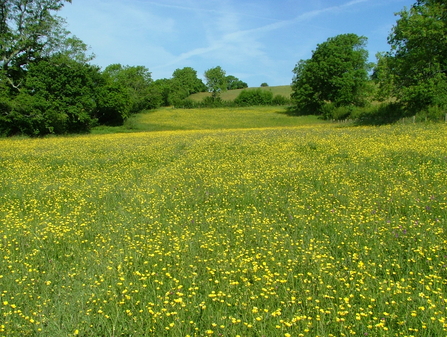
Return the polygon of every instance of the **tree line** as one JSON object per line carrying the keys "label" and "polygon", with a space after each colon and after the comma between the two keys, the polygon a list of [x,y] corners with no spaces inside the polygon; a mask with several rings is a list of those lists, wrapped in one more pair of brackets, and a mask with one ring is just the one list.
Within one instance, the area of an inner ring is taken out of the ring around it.
{"label": "tree line", "polygon": [[0,134],[5,135],[25,134],[36,135],[88,132],[94,125],[120,125],[132,114],[143,110],[176,104],[194,93],[206,91],[227,90],[244,88],[248,85],[234,76],[224,76],[216,85],[213,73],[221,68],[210,69],[208,88],[197,76],[197,72],[189,67],[175,70],[171,79],[152,80],[150,71],[144,66],[124,66],[120,64],[111,64],[103,70],[91,63],[93,56],[88,54],[88,48],[83,42],[66,30],[64,20],[57,16],[57,12],[70,0],[5,0],[0,2]]}
{"label": "tree line", "polygon": [[[197,77],[197,72],[189,67],[175,70],[169,79],[153,80],[147,67],[114,64],[102,69],[90,63],[93,57],[84,43],[65,29],[65,21],[56,14],[69,0],[5,0],[0,2],[0,134],[7,135],[21,134],[36,135],[88,132],[95,125],[120,125],[132,114],[148,109],[171,105],[189,107],[192,103],[187,98],[193,93],[209,91],[212,95],[200,104],[210,106],[221,106],[220,93],[226,90],[246,88],[248,84],[228,74],[219,66],[205,71],[205,83]],[[388,121],[407,115],[436,118],[445,112],[447,101],[447,9],[444,0],[418,0],[413,6],[398,13],[399,17],[388,39],[390,51],[378,54],[376,64],[368,63],[367,38],[353,34],[344,34],[332,37],[317,46],[310,59],[299,61],[293,71],[291,103],[291,111],[296,114],[319,114],[326,118],[355,118],[359,120],[378,122]],[[286,104],[291,102],[271,97],[267,91],[251,90],[242,92],[232,105]],[[384,102],[380,105],[371,105],[376,100]]]}
{"label": "tree line", "polygon": [[[390,122],[399,118],[407,116],[437,120],[444,116],[447,106],[447,3],[443,0],[418,0],[413,6],[398,13],[399,18],[388,39],[390,51],[377,54],[377,64],[367,63],[366,37],[349,34],[338,35],[317,46],[310,59],[300,61],[293,70],[294,77],[292,82],[294,109],[296,114],[319,114],[327,118],[352,118],[370,123]],[[384,102],[379,105],[371,105],[372,101]]]}

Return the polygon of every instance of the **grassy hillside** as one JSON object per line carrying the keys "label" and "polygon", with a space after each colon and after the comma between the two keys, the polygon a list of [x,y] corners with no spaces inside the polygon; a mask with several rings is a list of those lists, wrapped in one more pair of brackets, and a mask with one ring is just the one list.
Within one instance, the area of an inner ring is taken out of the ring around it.
{"label": "grassy hillside", "polygon": [[181,109],[165,108],[134,115],[123,126],[117,127],[105,127],[103,126],[92,129],[92,134],[105,133],[126,132],[180,130],[234,129],[249,128],[284,127],[290,127],[308,124],[313,124],[328,123],[315,116],[287,116],[285,107],[249,107],[247,108],[236,108],[198,109]]}
{"label": "grassy hillside", "polygon": [[447,264],[447,132],[445,124],[418,124],[377,127],[336,128],[332,123],[281,128],[149,132],[36,139],[0,139],[0,318],[0,336],[267,336],[271,337],[298,336],[447,336]]}
{"label": "grassy hillside", "polygon": [[[292,91],[290,86],[289,85],[287,86],[262,87],[260,88],[263,90],[267,90],[271,91],[274,95],[278,94],[286,97],[289,98]],[[221,98],[226,101],[231,101],[235,99],[243,89],[238,89],[236,90],[232,90],[224,92],[221,94]],[[211,96],[211,93],[198,93],[190,96],[189,98],[195,101],[199,101],[203,100],[204,97]],[[256,88],[248,88],[244,90],[254,89],[258,89]]]}

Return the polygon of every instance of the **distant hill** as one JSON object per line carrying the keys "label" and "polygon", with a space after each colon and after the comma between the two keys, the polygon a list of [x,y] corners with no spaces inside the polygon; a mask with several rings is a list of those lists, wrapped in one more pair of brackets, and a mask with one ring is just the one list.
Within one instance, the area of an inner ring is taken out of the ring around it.
{"label": "distant hill", "polygon": [[[222,100],[227,101],[231,101],[235,99],[239,94],[242,90],[246,90],[255,89],[259,88],[263,90],[267,90],[272,92],[274,96],[279,94],[285,97],[290,98],[290,93],[291,95],[292,91],[290,84],[285,86],[260,87],[255,87],[243,89],[230,90],[222,93],[221,96]],[[202,93],[196,93],[188,97],[194,101],[202,101],[204,97],[211,96],[211,93],[207,92]]]}

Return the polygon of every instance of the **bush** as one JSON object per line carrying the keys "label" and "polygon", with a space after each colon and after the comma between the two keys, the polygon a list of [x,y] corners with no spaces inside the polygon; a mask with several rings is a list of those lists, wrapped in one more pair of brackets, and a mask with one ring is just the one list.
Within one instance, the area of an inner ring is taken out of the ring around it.
{"label": "bush", "polygon": [[322,106],[322,114],[324,119],[331,120],[331,119],[338,120],[343,120],[351,117],[355,112],[359,109],[353,106],[341,106],[337,107],[332,103],[328,103]]}
{"label": "bush", "polygon": [[183,99],[178,99],[173,102],[174,107],[177,108],[190,109],[195,108],[197,107],[197,103],[191,99],[187,98]]}
{"label": "bush", "polygon": [[272,100],[272,104],[275,105],[289,105],[291,102],[292,101],[288,98],[279,94],[276,94]]}
{"label": "bush", "polygon": [[421,121],[441,121],[445,120],[446,111],[447,110],[439,106],[429,106],[429,107],[421,111],[416,114],[416,120]]}
{"label": "bush", "polygon": [[384,103],[378,106],[373,106],[368,108],[364,108],[356,110],[351,116],[353,118],[357,120],[357,124],[364,125],[379,125],[384,124],[393,123],[404,117],[409,117],[409,113],[405,110],[402,104],[396,103]]}
{"label": "bush", "polygon": [[270,91],[257,88],[258,89],[243,90],[234,101],[238,106],[246,106],[267,105],[271,105],[273,102],[273,93]]}

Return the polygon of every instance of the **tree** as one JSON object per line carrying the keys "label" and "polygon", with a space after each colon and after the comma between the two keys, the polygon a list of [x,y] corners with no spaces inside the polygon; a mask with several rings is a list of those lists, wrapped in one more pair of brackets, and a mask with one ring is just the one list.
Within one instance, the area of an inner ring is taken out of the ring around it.
{"label": "tree", "polygon": [[264,82],[259,86],[264,87],[268,87],[268,84],[265,82]]}
{"label": "tree", "polygon": [[185,98],[192,94],[200,92],[204,92],[208,89],[203,82],[197,76],[197,72],[193,68],[189,67],[185,67],[181,69],[176,69],[173,73],[172,78],[174,85],[180,86],[185,92]]}
{"label": "tree", "polygon": [[95,122],[94,115],[97,106],[96,93],[97,88],[101,85],[99,68],[70,59],[65,55],[59,54],[31,63],[28,68],[20,93],[9,97],[6,109],[0,112],[0,128],[3,133],[10,134],[21,133],[31,135],[42,135],[50,133],[57,133],[57,134],[88,131]]}
{"label": "tree", "polygon": [[169,106],[173,104],[172,93],[172,79],[168,79],[164,78],[162,79],[158,79],[154,81],[151,85],[152,89],[159,93],[158,94],[160,99],[160,106]]}
{"label": "tree", "polygon": [[160,97],[154,97],[154,93],[151,89],[152,79],[151,74],[147,68],[143,66],[123,66],[120,64],[112,64],[104,69],[103,74],[112,82],[118,83],[124,87],[128,92],[130,103],[130,113],[137,113],[145,109],[153,108],[158,106],[152,101],[160,102]]}
{"label": "tree", "polygon": [[204,75],[206,79],[208,90],[212,93],[212,98],[217,98],[221,92],[226,91],[227,89],[227,83],[226,74],[224,70],[219,66],[217,66],[217,67],[206,70]]}
{"label": "tree", "polygon": [[409,9],[405,9],[399,13],[399,18],[388,39],[391,48],[389,52],[378,55],[378,64],[375,70],[376,81],[380,83],[380,91],[382,98],[394,97],[406,107],[412,113],[426,109],[431,106],[447,107],[447,6],[444,0],[419,0]]}
{"label": "tree", "polygon": [[293,71],[295,75],[292,84],[292,99],[296,108],[300,113],[321,114],[324,106],[330,103],[335,107],[346,106],[361,106],[365,104],[368,90],[368,72],[372,67],[367,61],[368,53],[365,47],[367,39],[353,34],[343,34],[329,39],[325,42],[318,45],[316,50],[312,54],[311,59],[299,61]]}
{"label": "tree", "polygon": [[227,85],[227,90],[243,89],[248,87],[248,84],[244,82],[236,77],[232,75],[230,75],[226,77]]}
{"label": "tree", "polygon": [[[65,2],[71,2],[71,0],[4,0],[0,2],[0,66],[5,75],[4,79],[15,89],[19,90],[20,88],[26,67],[32,62],[49,55],[62,45],[63,41],[67,42],[66,38],[69,33],[63,28],[63,20],[52,13],[61,9]],[[80,46],[78,39],[74,38],[71,46],[68,42],[66,46],[69,50],[74,43],[78,49]]]}

